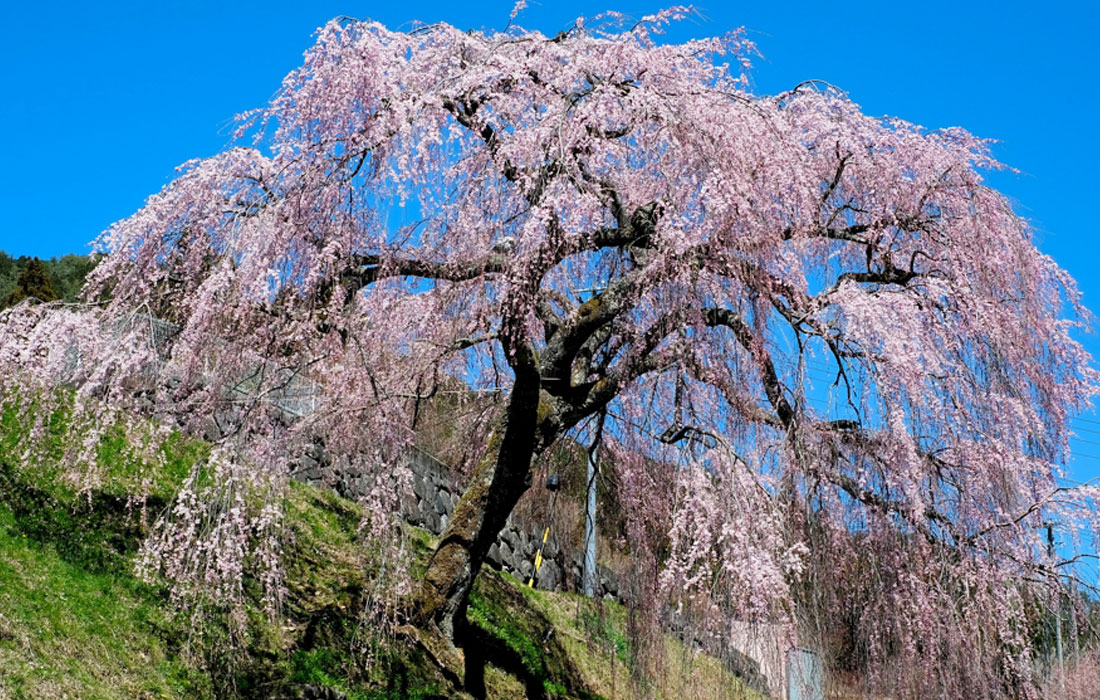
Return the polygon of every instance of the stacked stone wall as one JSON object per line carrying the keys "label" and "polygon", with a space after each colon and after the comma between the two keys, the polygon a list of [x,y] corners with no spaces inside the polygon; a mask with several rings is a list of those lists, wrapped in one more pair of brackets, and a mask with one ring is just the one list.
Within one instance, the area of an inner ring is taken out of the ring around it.
{"label": "stacked stone wall", "polygon": [[[413,450],[407,458],[412,477],[411,493],[401,494],[400,502],[405,520],[436,535],[443,532],[464,489],[447,466],[422,450]],[[524,581],[529,580],[534,571],[534,559],[544,531],[517,522],[510,517],[495,543],[490,548],[487,563]],[[369,485],[364,477],[338,465],[334,465],[319,445],[308,450],[291,473],[296,479],[324,488],[332,488],[346,498],[357,500],[365,496]],[[557,591],[578,591],[581,585],[583,556],[579,548],[559,541],[552,531],[543,552],[543,561],[535,584],[539,589]],[[619,590],[613,571],[600,566],[598,572],[600,595],[606,599],[619,600]]]}

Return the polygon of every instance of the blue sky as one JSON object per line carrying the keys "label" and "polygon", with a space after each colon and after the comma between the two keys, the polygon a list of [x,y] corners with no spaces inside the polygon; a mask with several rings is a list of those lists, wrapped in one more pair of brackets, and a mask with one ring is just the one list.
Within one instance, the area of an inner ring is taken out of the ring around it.
{"label": "blue sky", "polygon": [[[0,250],[44,257],[88,250],[87,243],[115,220],[130,214],[171,177],[175,166],[190,158],[215,154],[228,143],[231,117],[265,102],[311,42],[312,32],[329,17],[344,15],[375,19],[397,29],[413,20],[446,21],[464,28],[504,27],[513,1],[381,3],[343,1],[185,2],[153,1],[125,3],[4,3],[0,13],[0,63],[5,71],[0,133],[6,134],[0,178],[0,203],[7,214],[0,235]],[[1095,171],[1100,160],[1098,77],[1100,68],[1100,2],[994,2],[798,2],[698,5],[706,20],[679,26],[672,37],[720,33],[743,24],[763,53],[753,73],[757,93],[777,92],[808,78],[824,79],[846,90],[868,113],[894,115],[932,128],[959,125],[979,135],[999,139],[996,154],[1020,174],[996,173],[990,178],[1036,226],[1038,244],[1078,279],[1088,305],[1100,312],[1098,186]],[[532,2],[517,23],[551,33],[571,25],[574,17],[614,9],[638,16],[665,6],[665,2]],[[1077,421],[1075,476],[1082,479],[1100,475],[1100,417],[1091,414]],[[1100,355],[1100,337],[1085,338],[1094,355]]]}

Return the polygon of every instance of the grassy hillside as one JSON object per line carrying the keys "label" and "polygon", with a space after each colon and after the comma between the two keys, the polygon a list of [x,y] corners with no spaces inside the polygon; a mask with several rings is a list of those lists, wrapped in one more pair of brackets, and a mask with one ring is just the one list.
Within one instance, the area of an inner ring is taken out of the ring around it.
{"label": "grassy hillside", "polygon": [[[15,466],[24,414],[10,404],[0,417],[0,698],[353,698],[566,698],[615,700],[640,697],[709,699],[757,697],[715,661],[669,639],[662,650],[664,673],[644,681],[631,671],[633,653],[626,631],[626,612],[616,604],[598,604],[571,594],[534,591],[508,576],[487,569],[481,576],[471,601],[466,649],[461,668],[444,671],[410,640],[373,635],[363,621],[364,592],[370,579],[357,529],[362,515],[356,504],[296,483],[288,494],[286,544],[287,598],[278,619],[272,620],[257,609],[249,611],[247,637],[235,647],[225,643],[225,630],[214,624],[196,629],[187,617],[174,614],[164,589],[139,582],[132,574],[132,561],[149,519],[169,503],[174,488],[206,452],[204,444],[175,439],[166,450],[164,464],[154,473],[133,458],[120,435],[102,443],[99,456],[108,478],[94,494],[76,495],[47,462],[30,471]],[[422,566],[434,543],[426,532],[409,527],[406,533],[415,555],[414,567]],[[140,483],[149,493],[143,510],[132,497]],[[64,420],[58,420],[48,439],[64,442]]]}

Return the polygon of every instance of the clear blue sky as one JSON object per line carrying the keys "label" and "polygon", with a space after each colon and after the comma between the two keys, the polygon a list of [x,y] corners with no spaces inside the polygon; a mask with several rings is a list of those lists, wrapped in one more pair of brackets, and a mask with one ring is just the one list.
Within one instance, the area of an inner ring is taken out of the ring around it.
{"label": "clear blue sky", "polygon": [[[6,214],[0,233],[0,250],[44,257],[89,250],[86,244],[113,221],[128,215],[170,178],[176,165],[192,157],[213,155],[227,144],[229,122],[236,113],[264,104],[310,43],[314,29],[337,14],[376,19],[396,29],[412,20],[449,22],[463,28],[504,27],[513,1],[378,3],[345,1],[187,2],[28,3],[11,0],[0,9],[0,61],[5,73],[0,133],[7,134],[0,171],[0,202]],[[960,125],[979,135],[999,139],[998,156],[1022,174],[994,174],[991,179],[1037,227],[1039,246],[1075,275],[1091,308],[1099,310],[1100,196],[1095,173],[1100,160],[1100,90],[1100,1],[810,2],[787,0],[739,5],[705,1],[698,6],[708,20],[679,27],[672,36],[713,34],[744,25],[763,53],[753,73],[757,92],[777,92],[808,78],[824,79],[846,90],[870,114],[890,114],[930,127]],[[571,25],[573,18],[612,8],[639,16],[671,3],[603,0],[584,3],[531,1],[517,22],[550,33]],[[1100,423],[1076,422],[1080,438],[1073,450],[1083,456],[1073,470],[1081,479],[1100,474]],[[1100,339],[1085,339],[1094,355],[1100,355]]]}

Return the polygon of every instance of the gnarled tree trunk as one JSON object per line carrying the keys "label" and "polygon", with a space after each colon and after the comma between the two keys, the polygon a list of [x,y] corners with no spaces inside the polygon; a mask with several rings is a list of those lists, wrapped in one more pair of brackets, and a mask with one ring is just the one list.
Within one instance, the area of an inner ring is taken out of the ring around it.
{"label": "gnarled tree trunk", "polygon": [[533,458],[555,439],[557,432],[553,412],[547,408],[547,399],[540,403],[539,375],[535,371],[525,376],[518,376],[504,414],[491,438],[485,453],[475,470],[469,485],[453,511],[451,518],[429,563],[413,603],[414,620],[421,628],[434,627],[448,640],[454,641],[456,626],[464,621],[468,597],[480,568],[516,503],[531,484]]}

